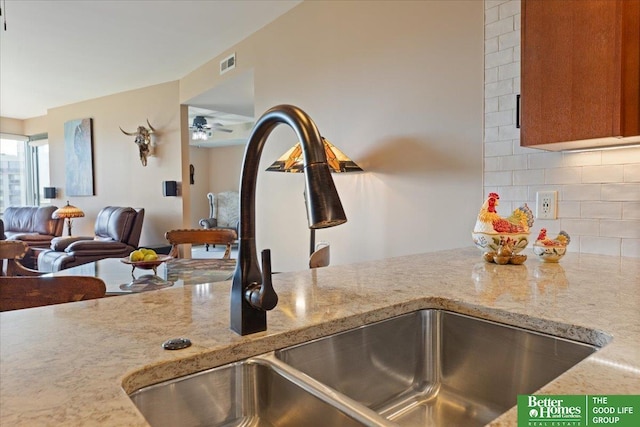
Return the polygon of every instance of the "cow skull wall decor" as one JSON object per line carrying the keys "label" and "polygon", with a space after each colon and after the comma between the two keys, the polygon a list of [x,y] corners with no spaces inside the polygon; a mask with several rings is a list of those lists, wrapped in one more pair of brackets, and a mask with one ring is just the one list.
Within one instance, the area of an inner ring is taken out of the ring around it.
{"label": "cow skull wall decor", "polygon": [[147,119],[148,128],[139,125],[136,132],[126,132],[120,126],[120,130],[125,134],[131,136],[135,136],[134,144],[138,145],[140,159],[143,166],[147,166],[147,157],[153,154],[153,149],[151,136],[156,132]]}

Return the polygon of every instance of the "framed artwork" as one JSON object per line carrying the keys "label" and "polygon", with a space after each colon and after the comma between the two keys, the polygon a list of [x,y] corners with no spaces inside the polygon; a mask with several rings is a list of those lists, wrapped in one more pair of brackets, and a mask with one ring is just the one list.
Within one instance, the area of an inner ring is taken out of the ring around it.
{"label": "framed artwork", "polygon": [[92,141],[92,118],[87,118],[67,121],[64,125],[65,154],[66,170],[66,193],[70,196],[95,196],[94,189],[93,164]]}

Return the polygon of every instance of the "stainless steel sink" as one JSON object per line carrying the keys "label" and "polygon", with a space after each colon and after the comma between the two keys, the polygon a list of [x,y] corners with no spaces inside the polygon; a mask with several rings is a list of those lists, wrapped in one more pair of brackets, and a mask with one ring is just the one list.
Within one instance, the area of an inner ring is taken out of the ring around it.
{"label": "stainless steel sink", "polygon": [[518,394],[531,394],[595,351],[597,347],[441,310],[423,310],[217,368],[147,387],[132,393],[130,397],[151,426],[380,426],[478,426],[486,424],[515,405]]}
{"label": "stainless steel sink", "polygon": [[285,363],[373,410],[395,423],[405,426],[476,426],[484,425],[516,405],[517,394],[531,394],[595,351],[597,347],[454,313],[437,310],[423,310],[276,352],[276,357]]}
{"label": "stainless steel sink", "polygon": [[305,390],[306,384],[298,385],[293,378],[287,379],[286,372],[278,372],[277,366],[258,359],[252,359],[227,365],[144,388],[132,393],[130,397],[151,426],[226,426],[283,426],[316,426],[320,427],[333,426],[359,426],[370,424],[357,421],[336,407],[313,395],[311,391]]}

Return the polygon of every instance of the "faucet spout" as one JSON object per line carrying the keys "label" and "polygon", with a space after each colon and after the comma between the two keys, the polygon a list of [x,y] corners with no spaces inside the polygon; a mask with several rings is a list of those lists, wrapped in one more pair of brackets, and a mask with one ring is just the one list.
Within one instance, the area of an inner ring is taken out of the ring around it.
{"label": "faucet spout", "polygon": [[309,227],[315,229],[335,226],[343,223],[347,220],[335,186],[331,177],[321,136],[314,122],[303,110],[291,105],[279,105],[270,109],[259,118],[252,131],[245,151],[240,184],[240,214],[238,260],[233,278],[231,294],[231,329],[240,335],[244,335],[267,330],[266,311],[274,308],[277,303],[277,295],[273,289],[271,282],[270,252],[263,253],[263,276],[258,265],[255,237],[255,200],[258,169],[262,150],[269,135],[278,124],[286,124],[293,129],[301,142],[305,177],[307,212]]}

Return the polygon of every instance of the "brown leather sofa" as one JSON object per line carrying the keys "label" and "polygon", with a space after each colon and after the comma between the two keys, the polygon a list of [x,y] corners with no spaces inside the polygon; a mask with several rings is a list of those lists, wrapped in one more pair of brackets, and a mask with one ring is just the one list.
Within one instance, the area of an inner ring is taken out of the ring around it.
{"label": "brown leather sofa", "polygon": [[7,240],[19,240],[25,242],[29,247],[44,248],[49,247],[53,238],[62,235],[64,223],[62,219],[53,219],[52,214],[58,208],[55,206],[47,206],[43,207],[33,206],[10,206],[5,209],[3,215],[4,235]]}
{"label": "brown leather sofa", "polygon": [[38,270],[44,272],[53,272],[106,258],[116,258],[125,257],[138,247],[144,218],[144,209],[136,209],[129,207],[116,207],[110,206],[102,209],[97,216],[94,229],[96,235],[92,237],[60,237],[52,240],[50,249],[40,253],[38,257]]}

